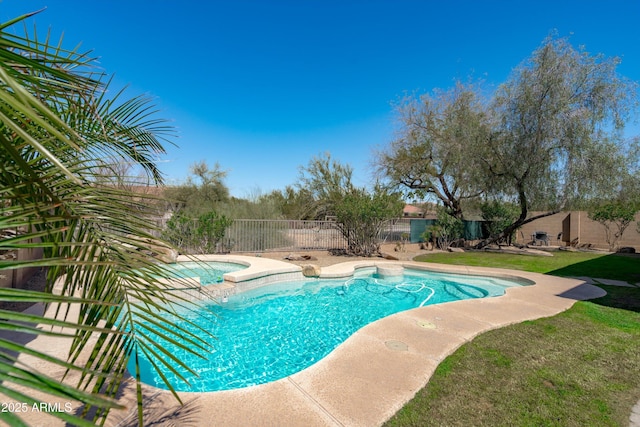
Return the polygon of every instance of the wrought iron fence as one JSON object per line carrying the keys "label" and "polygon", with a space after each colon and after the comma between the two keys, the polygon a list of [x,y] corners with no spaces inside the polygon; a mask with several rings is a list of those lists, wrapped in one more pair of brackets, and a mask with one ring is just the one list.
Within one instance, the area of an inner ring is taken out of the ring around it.
{"label": "wrought iron fence", "polygon": [[233,252],[248,252],[300,250],[320,250],[345,248],[347,243],[333,221],[278,220],[266,220],[238,219],[227,229],[224,240],[224,247]]}
{"label": "wrought iron fence", "polygon": [[382,243],[405,242],[409,242],[411,230],[410,225],[410,218],[398,218],[387,221],[383,226],[378,240]]}
{"label": "wrought iron fence", "polygon": [[[251,252],[272,251],[347,249],[347,242],[334,221],[290,220],[261,220],[237,219],[227,230],[223,244],[226,249],[232,252]],[[380,242],[387,242],[408,241],[410,230],[409,221],[405,219],[396,219],[386,223],[379,237]]]}
{"label": "wrought iron fence", "polygon": [[[236,219],[235,219],[230,227],[226,231],[225,236],[216,249],[220,252],[249,252],[282,251],[325,250],[334,249],[346,249],[348,245],[335,221],[293,220]],[[401,218],[385,222],[379,237],[380,243],[387,243],[409,240],[410,226],[408,219]],[[181,248],[187,253],[193,252],[197,248]],[[164,226],[164,221],[158,224]]]}

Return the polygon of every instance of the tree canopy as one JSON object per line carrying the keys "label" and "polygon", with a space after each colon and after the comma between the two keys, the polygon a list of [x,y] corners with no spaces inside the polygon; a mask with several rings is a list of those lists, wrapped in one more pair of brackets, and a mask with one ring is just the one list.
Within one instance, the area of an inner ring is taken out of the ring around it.
{"label": "tree canopy", "polygon": [[205,161],[197,161],[190,166],[190,174],[185,184],[165,188],[164,193],[165,197],[174,204],[174,210],[179,210],[186,211],[189,215],[194,216],[217,209],[219,205],[229,200],[229,191],[224,182],[227,172],[221,169],[221,166],[217,163],[210,167]]}
{"label": "tree canopy", "polygon": [[475,151],[478,146],[485,143],[489,134],[488,113],[476,86],[459,83],[449,90],[435,90],[433,94],[405,97],[396,107],[397,120],[399,129],[397,136],[386,149],[378,153],[377,164],[378,171],[389,180],[393,186],[406,189],[405,193],[409,196],[425,197],[432,196],[446,207],[450,214],[458,218],[463,218],[463,201],[477,197],[483,193],[478,167],[475,163]]}
{"label": "tree canopy", "polygon": [[352,255],[369,256],[379,253],[379,244],[377,239],[384,223],[391,219],[399,217],[402,211],[403,204],[399,193],[391,191],[377,184],[371,191],[364,188],[358,188],[352,182],[352,168],[331,158],[331,154],[327,153],[323,156],[314,157],[306,167],[301,167],[298,188],[312,198],[312,204],[315,208],[316,216],[333,217],[337,220],[335,225],[340,231],[347,242],[347,252]]}
{"label": "tree canopy", "polygon": [[[490,97],[483,97],[477,87],[456,85],[445,97],[428,95],[405,99],[399,109],[399,135],[378,158],[379,170],[390,183],[434,195],[455,217],[462,217],[463,200],[498,200],[515,203],[520,213],[502,232],[491,237],[491,241],[508,236],[519,227],[538,218],[580,205],[586,200],[608,196],[633,180],[630,170],[638,159],[630,157],[623,131],[637,104],[637,84],[619,75],[616,71],[619,59],[589,54],[583,48],[575,49],[567,39],[549,36]],[[544,212],[535,216],[530,215],[535,210]]]}
{"label": "tree canopy", "polygon": [[344,197],[347,194],[353,190],[354,186],[352,182],[353,168],[347,164],[343,164],[332,158],[330,153],[326,153],[320,156],[315,156],[311,159],[306,167],[300,167],[300,172],[298,182],[296,186],[298,190],[301,194],[307,194],[313,201],[312,205],[315,219],[324,219],[327,215],[331,216],[335,215],[335,207]]}
{"label": "tree canopy", "polygon": [[510,79],[500,87],[494,97],[492,107],[498,125],[485,146],[481,159],[485,166],[491,189],[513,199],[520,206],[520,215],[507,232],[537,218],[528,215],[532,209],[545,210],[538,217],[555,213],[583,199],[610,193],[614,182],[619,181],[620,171],[625,169],[622,147],[624,143],[622,131],[636,98],[637,85],[618,75],[615,70],[620,60],[599,55],[593,56],[583,50],[576,49],[565,39],[548,38],[531,56],[516,69]]}
{"label": "tree canopy", "polygon": [[636,200],[623,199],[621,200],[609,201],[596,204],[590,208],[588,213],[589,218],[600,223],[605,229],[605,238],[609,246],[610,251],[618,250],[619,242],[628,226],[635,220],[635,215],[640,209],[640,201]]}

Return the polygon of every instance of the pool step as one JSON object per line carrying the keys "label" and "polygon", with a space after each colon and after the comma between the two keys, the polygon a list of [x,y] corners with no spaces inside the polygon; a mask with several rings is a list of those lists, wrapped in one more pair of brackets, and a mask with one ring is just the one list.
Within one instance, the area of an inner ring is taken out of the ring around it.
{"label": "pool step", "polygon": [[214,284],[206,286],[202,288],[203,292],[210,296],[210,297],[218,299],[218,298],[232,295],[236,293],[236,288],[235,284],[228,282],[221,282],[223,283]]}

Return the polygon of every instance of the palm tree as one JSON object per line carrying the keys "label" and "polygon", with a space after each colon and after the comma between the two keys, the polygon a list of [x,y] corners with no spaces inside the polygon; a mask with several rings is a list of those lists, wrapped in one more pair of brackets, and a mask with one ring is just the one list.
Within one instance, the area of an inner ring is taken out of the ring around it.
{"label": "palm tree", "polygon": [[[158,205],[147,195],[133,195],[129,186],[116,184],[128,179],[117,175],[117,164],[136,164],[153,185],[163,182],[155,161],[174,131],[159,118],[149,99],[144,97],[125,98],[122,91],[107,99],[110,82],[96,67],[92,58],[76,49],[66,50],[46,37],[41,41],[35,35],[18,36],[7,30],[34,14],[28,14],[0,25],[0,254],[30,248],[43,250],[43,259],[22,261],[6,257],[0,260],[0,275],[8,270],[35,266],[47,268],[47,287],[45,292],[0,288],[0,302],[43,302],[48,308],[46,313],[37,315],[0,309],[0,398],[33,405],[55,397],[75,401],[81,409],[75,413],[57,412],[52,415],[77,426],[104,422],[110,409],[118,406],[114,396],[125,379],[130,355],[135,359],[138,402],[138,422],[142,424],[142,397],[137,360],[138,354],[146,354],[177,375],[188,367],[158,344],[159,339],[187,338],[189,348],[196,354],[207,348],[203,340],[183,327],[171,325],[167,319],[193,308],[184,292],[171,290],[162,278],[166,271],[148,247],[169,247],[153,236],[156,227],[151,206]],[[70,343],[67,357],[57,357],[9,338],[15,332],[51,337]],[[0,419],[11,425],[25,425],[18,413],[0,412]],[[45,363],[48,371],[65,370],[64,379],[56,378],[37,368]]]}

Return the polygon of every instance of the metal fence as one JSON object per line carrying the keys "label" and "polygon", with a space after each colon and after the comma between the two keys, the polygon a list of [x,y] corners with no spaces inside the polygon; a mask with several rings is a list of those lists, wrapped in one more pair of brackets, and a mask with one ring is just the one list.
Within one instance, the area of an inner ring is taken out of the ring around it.
{"label": "metal fence", "polygon": [[379,241],[382,243],[405,242],[409,242],[410,239],[411,227],[410,223],[411,219],[407,218],[398,218],[396,219],[390,220],[385,223],[379,236]]}
{"label": "metal fence", "polygon": [[[221,252],[248,252],[281,251],[326,250],[333,249],[346,249],[348,245],[339,228],[336,221],[296,220],[235,219],[234,219],[232,225],[227,228],[224,239],[217,245],[217,250]],[[410,219],[400,218],[388,221],[384,224],[378,239],[382,243],[386,243],[403,241],[408,242],[410,234]],[[166,219],[162,218],[157,221],[159,228],[163,230],[166,226]],[[197,253],[198,248],[183,247],[184,253]]]}
{"label": "metal fence", "polygon": [[299,250],[311,250],[340,249],[346,247],[346,242],[337,227],[335,222],[327,221],[281,220],[268,220],[236,219],[226,231],[224,245],[228,249],[233,252],[249,252]]}
{"label": "metal fence", "polygon": [[[231,252],[251,252],[274,251],[347,249],[347,243],[334,221],[288,220],[270,220],[236,219],[226,231],[223,246]],[[385,224],[379,237],[380,242],[408,241],[410,229],[409,221],[405,219],[390,220]]]}

